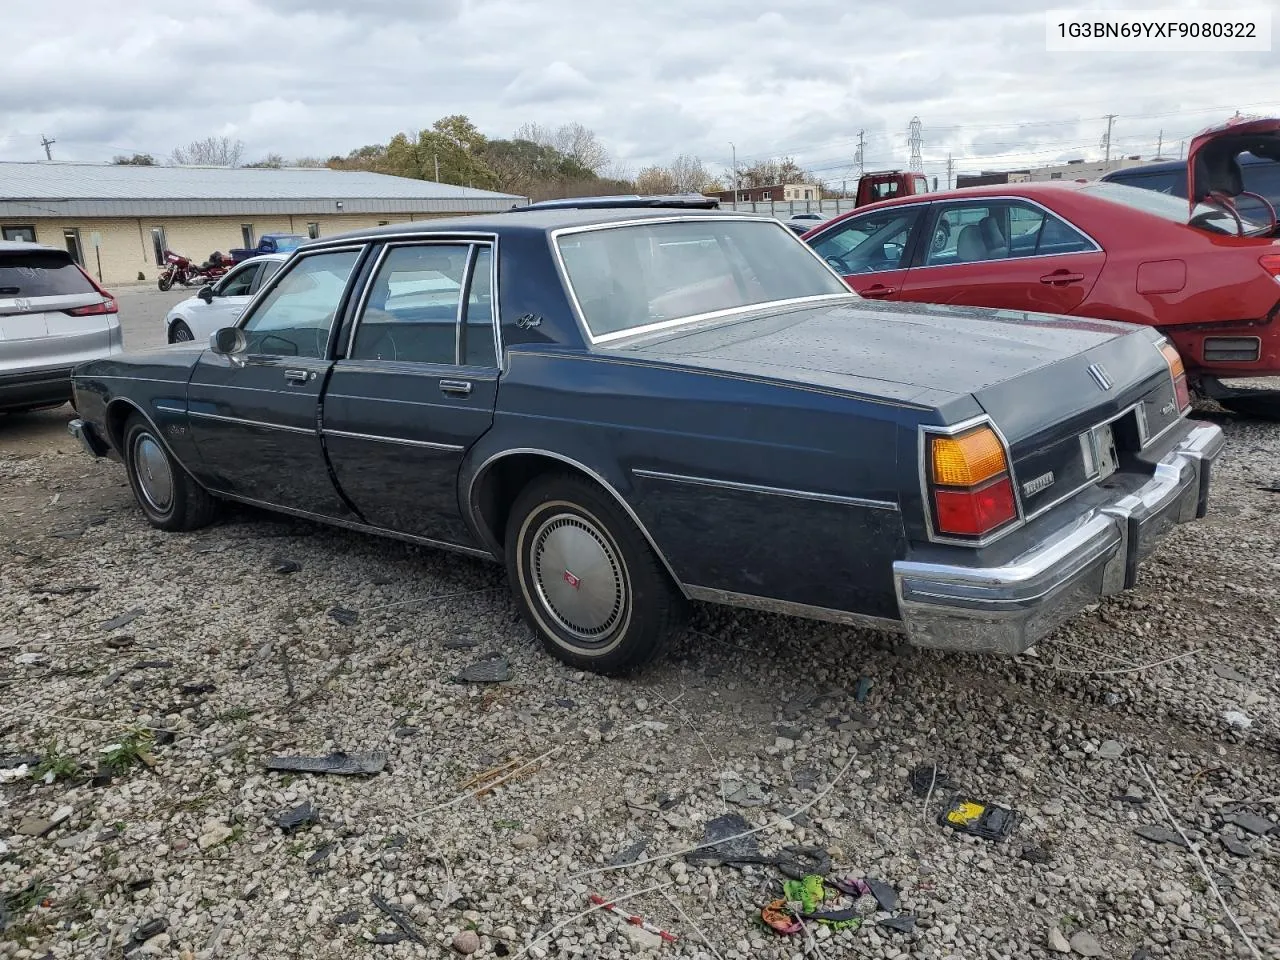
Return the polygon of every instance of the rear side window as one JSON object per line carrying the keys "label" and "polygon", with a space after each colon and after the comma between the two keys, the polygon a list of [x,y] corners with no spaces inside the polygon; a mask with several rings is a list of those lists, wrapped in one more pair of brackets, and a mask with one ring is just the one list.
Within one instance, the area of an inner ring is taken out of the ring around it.
{"label": "rear side window", "polygon": [[0,297],[32,298],[88,294],[97,292],[90,281],[67,254],[56,251],[26,251],[0,254]]}
{"label": "rear side window", "polygon": [[1187,174],[1185,168],[1172,170],[1156,171],[1126,170],[1109,175],[1104,182],[1119,183],[1177,197],[1186,198]]}

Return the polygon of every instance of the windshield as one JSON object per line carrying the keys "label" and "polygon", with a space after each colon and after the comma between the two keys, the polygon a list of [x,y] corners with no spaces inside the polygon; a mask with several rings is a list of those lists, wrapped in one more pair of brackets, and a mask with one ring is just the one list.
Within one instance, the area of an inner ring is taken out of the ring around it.
{"label": "windshield", "polygon": [[817,260],[800,239],[776,221],[692,218],[673,222],[635,222],[620,226],[576,230],[559,235],[556,241],[573,295],[593,338],[606,339],[660,325],[672,325],[691,318],[754,306],[811,297],[853,294],[843,281]]}
{"label": "windshield", "polygon": [[[1083,191],[1177,223],[1188,224],[1213,231],[1236,235],[1238,231],[1236,218],[1219,206],[1201,203],[1189,212],[1187,199],[1148,189],[1111,182],[1097,181],[1081,187]],[[1246,233],[1266,229],[1262,226],[1244,218],[1242,227]]]}

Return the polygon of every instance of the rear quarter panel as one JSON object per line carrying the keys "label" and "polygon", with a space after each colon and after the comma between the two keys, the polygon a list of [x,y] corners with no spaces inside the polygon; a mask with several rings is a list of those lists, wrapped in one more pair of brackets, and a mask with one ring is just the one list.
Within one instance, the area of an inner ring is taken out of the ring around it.
{"label": "rear quarter panel", "polygon": [[573,459],[600,475],[633,509],[677,577],[696,596],[710,591],[766,598],[877,617],[897,617],[890,566],[906,549],[900,502],[899,432],[905,422],[913,435],[920,408],[855,399],[827,392],[689,370],[657,363],[596,354],[513,349],[500,390],[493,428],[472,452],[464,472],[464,492],[478,466],[505,449],[546,449]]}

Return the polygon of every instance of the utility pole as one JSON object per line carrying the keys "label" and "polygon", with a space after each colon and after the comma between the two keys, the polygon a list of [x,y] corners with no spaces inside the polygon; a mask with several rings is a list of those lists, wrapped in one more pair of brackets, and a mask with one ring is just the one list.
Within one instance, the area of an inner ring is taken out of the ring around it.
{"label": "utility pole", "polygon": [[1158,137],[1158,143],[1155,160],[1163,160],[1162,153],[1163,131],[1161,130]]}
{"label": "utility pole", "polygon": [[435,181],[439,182],[440,177],[439,170],[439,165],[438,154],[433,155],[434,160],[435,174]]}
{"label": "utility pole", "polygon": [[856,171],[860,180],[864,173],[864,131],[860,130],[858,134],[858,145],[855,158]]}
{"label": "utility pole", "polygon": [[56,140],[50,139],[42,135],[41,143],[45,150],[47,159],[52,160],[51,152],[50,148],[52,144],[56,143]]}
{"label": "utility pole", "polygon": [[733,181],[733,185],[735,209],[738,198],[739,190],[739,186],[738,169],[736,159],[736,145],[732,142],[730,142],[732,153]]}
{"label": "utility pole", "polygon": [[1111,114],[1105,116],[1108,122],[1107,127],[1107,131],[1103,139],[1103,144],[1105,152],[1104,163],[1104,169],[1109,169],[1109,165],[1112,142],[1111,132],[1113,122],[1117,115]]}
{"label": "utility pole", "polygon": [[947,158],[947,171],[946,176],[947,190],[952,189],[952,179],[954,166],[952,154],[949,151]]}

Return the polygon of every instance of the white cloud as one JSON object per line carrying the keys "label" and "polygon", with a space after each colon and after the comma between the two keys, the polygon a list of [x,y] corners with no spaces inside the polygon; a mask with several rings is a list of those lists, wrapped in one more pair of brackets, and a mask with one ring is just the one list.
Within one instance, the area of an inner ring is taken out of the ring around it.
{"label": "white cloud", "polygon": [[[950,150],[961,170],[1049,161],[1062,156],[1096,156],[1107,113],[1119,114],[1112,133],[1116,152],[1151,154],[1162,130],[1167,148],[1239,107],[1246,112],[1280,113],[1280,97],[1268,80],[1280,74],[1280,54],[1046,54],[1043,16],[1051,4],[1034,0],[802,0],[752,6],[737,0],[622,0],[605,6],[584,0],[434,0],[422,4],[393,0],[222,0],[217,4],[177,5],[157,0],[63,0],[8,15],[13,34],[32,40],[10,46],[0,64],[0,159],[39,159],[43,134],[56,139],[54,158],[100,160],[134,150],[166,156],[173,147],[227,129],[246,141],[245,158],[339,154],[456,113],[468,114],[489,136],[507,137],[522,123],[584,122],[633,170],[684,152],[726,168],[735,142],[739,162],[788,154],[830,178],[849,177],[859,130],[865,131],[867,167],[906,162],[908,120],[918,114],[924,125],[926,170],[940,174]],[[1192,0],[1127,0],[1128,8],[1194,6]],[[1215,0],[1214,8],[1249,7],[1252,0]]]}

